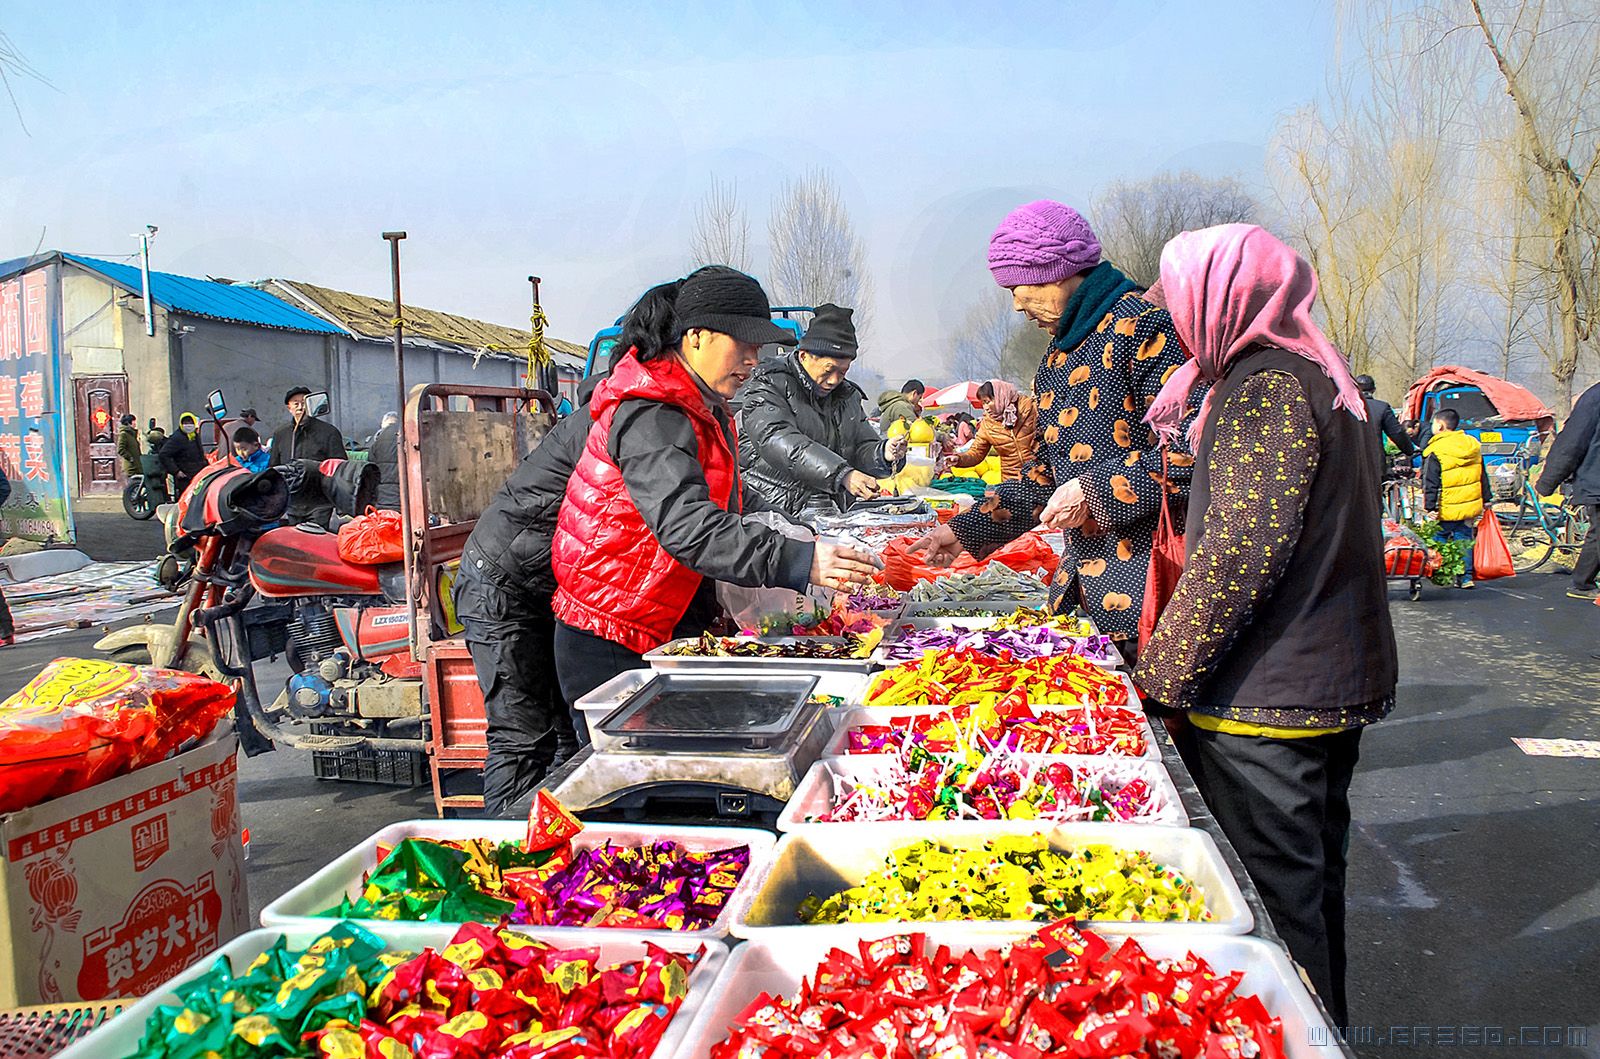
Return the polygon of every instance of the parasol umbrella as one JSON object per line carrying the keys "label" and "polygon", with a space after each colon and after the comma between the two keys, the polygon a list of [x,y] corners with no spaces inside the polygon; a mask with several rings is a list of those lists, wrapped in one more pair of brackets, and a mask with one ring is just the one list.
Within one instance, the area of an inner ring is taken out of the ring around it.
{"label": "parasol umbrella", "polygon": [[980,384],[971,381],[957,383],[943,388],[925,396],[922,403],[924,410],[942,409],[949,410],[958,410],[978,407],[977,391]]}

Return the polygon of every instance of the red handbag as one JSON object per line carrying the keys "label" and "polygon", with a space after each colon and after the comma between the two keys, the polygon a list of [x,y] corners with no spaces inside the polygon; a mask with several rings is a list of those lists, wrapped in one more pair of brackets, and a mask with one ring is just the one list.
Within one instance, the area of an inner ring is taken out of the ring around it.
{"label": "red handbag", "polygon": [[1163,472],[1160,484],[1161,494],[1160,515],[1153,540],[1138,628],[1138,647],[1141,652],[1150,638],[1162,613],[1175,591],[1185,565],[1185,536],[1175,531],[1170,511],[1168,493],[1168,449],[1162,446]]}

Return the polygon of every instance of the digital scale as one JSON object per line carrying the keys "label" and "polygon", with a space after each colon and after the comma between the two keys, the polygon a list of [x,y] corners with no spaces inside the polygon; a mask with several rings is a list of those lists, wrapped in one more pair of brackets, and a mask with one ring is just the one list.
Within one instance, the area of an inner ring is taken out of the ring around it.
{"label": "digital scale", "polygon": [[700,670],[636,670],[621,675],[578,702],[590,726],[591,748],[550,793],[571,811],[593,815],[604,809],[629,814],[663,802],[686,803],[706,816],[775,818],[832,736],[825,705],[812,699],[818,678],[815,674],[727,672]]}

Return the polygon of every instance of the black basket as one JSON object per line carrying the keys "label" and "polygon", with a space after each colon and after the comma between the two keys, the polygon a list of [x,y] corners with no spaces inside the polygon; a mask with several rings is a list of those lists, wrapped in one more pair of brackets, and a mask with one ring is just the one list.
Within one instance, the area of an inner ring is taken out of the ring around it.
{"label": "black basket", "polygon": [[[312,751],[314,777],[329,780],[370,783],[414,789],[430,782],[424,753],[416,751],[377,750],[362,747],[348,750]],[[342,734],[336,725],[313,725],[313,734]]]}

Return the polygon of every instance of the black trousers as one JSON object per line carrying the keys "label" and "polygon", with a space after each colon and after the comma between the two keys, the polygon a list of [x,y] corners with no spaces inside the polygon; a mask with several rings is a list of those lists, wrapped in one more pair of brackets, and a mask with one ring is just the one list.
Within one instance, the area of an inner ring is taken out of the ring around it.
{"label": "black trousers", "polygon": [[[561,694],[569,708],[574,708],[578,699],[622,672],[645,667],[642,655],[590,632],[556,622],[555,647]],[[582,718],[576,718],[580,733],[587,742],[588,734]]]}
{"label": "black trousers", "polygon": [[488,748],[484,772],[485,811],[492,816],[524,817],[539,785],[554,764],[577,750],[576,736],[557,687],[554,648],[555,623],[548,596],[526,590],[485,559],[481,567],[470,552],[464,557],[455,592],[456,612],[466,629],[466,638],[485,703]]}
{"label": "black trousers", "polygon": [[1600,505],[1589,504],[1583,506],[1589,522],[1588,531],[1576,561],[1572,582],[1573,587],[1581,589],[1595,587],[1597,577],[1600,573]]}
{"label": "black trousers", "polygon": [[0,637],[10,637],[15,635],[15,628],[13,616],[3,591],[0,591]]}
{"label": "black trousers", "polygon": [[1347,1025],[1345,916],[1347,851],[1350,824],[1349,785],[1359,754],[1360,728],[1309,738],[1283,739],[1229,735],[1196,728],[1192,732],[1192,771],[1210,809],[1243,861],[1292,957],[1303,967],[1337,1025]]}

